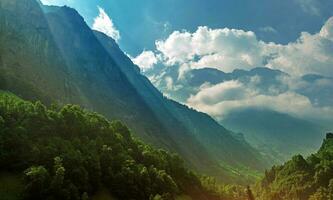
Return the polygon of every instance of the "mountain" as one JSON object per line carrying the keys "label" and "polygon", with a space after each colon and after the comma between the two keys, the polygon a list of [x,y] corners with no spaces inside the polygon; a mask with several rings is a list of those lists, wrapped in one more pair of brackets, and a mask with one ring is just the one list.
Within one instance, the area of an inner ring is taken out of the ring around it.
{"label": "mountain", "polygon": [[[293,116],[287,113],[283,113],[269,108],[263,108],[264,104],[261,108],[248,106],[233,109],[222,117],[217,117],[218,122],[227,128],[242,134],[249,143],[261,151],[266,158],[276,163],[280,163],[284,161],[294,154],[309,154],[319,147],[324,129],[330,129],[329,125],[323,125],[331,122],[322,123],[313,119],[303,119],[298,116]],[[217,69],[209,68],[194,69],[190,70],[180,79],[178,79],[178,72],[176,67],[170,67],[165,69],[161,76],[157,80],[164,80],[168,77],[173,79],[174,88],[168,89],[166,81],[155,82],[156,86],[173,99],[186,103],[193,96],[199,93],[201,89],[207,86],[212,86],[231,81],[235,81],[252,93],[270,96],[275,96],[290,91],[292,87],[296,87],[289,82],[292,78],[290,75],[281,71],[262,67],[249,70],[243,70],[237,69],[230,73],[226,73]],[[333,83],[331,78],[312,74],[308,74],[297,80],[297,87],[293,92],[306,97],[316,106],[324,106],[331,105],[332,97],[332,87]],[[233,100],[238,100],[233,96]]]}
{"label": "mountain", "polygon": [[145,141],[158,147],[162,147],[180,154],[193,169],[215,176],[226,182],[238,180],[243,181],[249,177],[243,175],[264,169],[267,165],[258,152],[243,140],[234,137],[232,132],[224,128],[207,115],[196,111],[166,98],[160,93],[119,48],[113,39],[101,33],[91,30],[80,15],[75,10],[68,7],[47,7],[34,0],[0,0],[0,89],[8,90],[25,99],[32,100],[40,100],[48,105],[56,102],[61,105],[69,103],[78,104],[88,109],[103,114],[111,120],[120,119],[130,127],[137,136]]}
{"label": "mountain", "polygon": [[225,119],[222,122],[225,126],[237,132],[244,133],[246,140],[266,154],[271,154],[272,159],[275,159],[277,163],[289,159],[292,155],[299,154],[304,154],[308,155],[316,150],[320,146],[321,140],[319,138],[323,128],[311,122],[293,117],[289,115],[266,109],[260,109],[251,108],[234,111]]}
{"label": "mountain", "polygon": [[307,74],[302,77],[302,80],[307,83],[306,86],[298,90],[298,92],[308,97],[315,105],[320,106],[329,106],[333,105],[333,92],[332,94],[333,88],[333,78],[331,77],[327,77],[315,74]]}
{"label": "mountain", "polygon": [[250,70],[249,71],[237,69],[230,73],[225,73],[219,70],[211,68],[194,69],[191,73],[191,78],[189,82],[191,86],[200,86],[206,82],[213,84],[217,84],[226,81],[233,80],[238,79],[236,80],[248,81],[251,77],[255,76],[259,76],[263,82],[263,85],[269,86],[275,83],[277,83],[276,77],[287,75],[281,71],[277,70],[274,70],[267,68],[258,67]]}
{"label": "mountain", "polygon": [[301,155],[295,156],[292,159],[281,166],[276,166],[265,173],[265,176],[261,182],[257,185],[258,199],[261,200],[278,200],[283,199],[306,200],[326,200],[333,199],[333,146],[333,133],[328,133],[319,151],[305,159]]}
{"label": "mountain", "polygon": [[[272,86],[276,91],[283,92],[287,90],[287,86],[281,84],[280,77],[289,76],[289,75],[281,71],[260,67],[249,70],[250,71],[237,69],[230,73],[226,73],[217,69],[213,68],[208,68],[192,69],[187,72],[182,78],[179,78],[179,73],[177,67],[169,67],[164,69],[163,68],[161,72],[157,72],[162,75],[157,77],[157,81],[153,80],[154,85],[170,97],[177,100],[181,102],[186,102],[190,96],[197,93],[202,85],[207,84],[214,85],[228,81],[236,80],[246,85],[254,78],[260,78],[260,83],[257,89],[264,93],[269,93]],[[167,78],[172,78],[175,88],[170,89],[168,86]],[[153,78],[156,71],[152,72],[147,72],[146,75]]]}

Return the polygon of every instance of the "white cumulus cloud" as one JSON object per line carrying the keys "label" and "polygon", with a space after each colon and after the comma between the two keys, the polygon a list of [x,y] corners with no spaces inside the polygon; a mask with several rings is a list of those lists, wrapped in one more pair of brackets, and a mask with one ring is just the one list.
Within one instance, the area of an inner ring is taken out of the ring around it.
{"label": "white cumulus cloud", "polygon": [[301,74],[313,73],[325,75],[333,76],[333,17],[331,17],[324,25],[321,30],[321,31],[315,34],[310,34],[304,31],[296,42],[290,43],[288,45],[268,44],[265,45],[266,54],[270,54],[274,55],[272,59],[268,62],[267,66],[271,68],[280,69],[289,73],[294,74],[303,75]]}
{"label": "white cumulus cloud", "polygon": [[107,14],[103,8],[99,7],[98,6],[99,14],[94,20],[94,22],[92,28],[93,29],[102,32],[110,37],[112,37],[115,41],[119,41],[121,37],[120,34],[120,33],[116,28],[113,22],[109,16]]}
{"label": "white cumulus cloud", "polygon": [[224,28],[225,29],[211,29],[207,27],[199,27],[195,33],[175,31],[166,40],[160,40],[156,42],[156,48],[161,54],[165,64],[171,66],[180,66],[179,70],[180,74],[195,68],[203,68],[207,67],[216,68],[225,72],[230,72],[236,69],[251,69],[257,67],[268,67],[274,69],[278,69],[294,75],[300,75],[310,73],[315,73],[333,76],[333,17],[326,22],[318,33],[312,34],[305,32],[301,33],[300,37],[296,41],[285,45],[273,43],[269,43],[258,40],[254,32],[248,31]]}
{"label": "white cumulus cloud", "polygon": [[74,0],[41,0],[41,2],[45,5],[57,5],[61,6],[66,5],[70,5],[74,3],[76,1]]}
{"label": "white cumulus cloud", "polygon": [[153,68],[156,63],[157,65],[158,61],[158,57],[153,53],[155,52],[149,51],[143,51],[141,54],[134,58],[130,57],[133,62],[134,63],[140,67],[143,71],[146,71]]}
{"label": "white cumulus cloud", "polygon": [[156,41],[156,47],[162,54],[165,60],[166,64],[170,65],[181,64],[187,63],[192,68],[214,67],[227,72],[231,71],[236,68],[251,68],[262,64],[261,54],[261,42],[257,40],[256,36],[254,32],[232,29],[212,29],[205,27],[199,27],[197,31],[193,33],[177,31],[173,33],[165,40]]}
{"label": "white cumulus cloud", "polygon": [[238,81],[232,80],[215,85],[202,87],[198,93],[192,96],[187,100],[187,104],[192,107],[208,114],[220,120],[224,118],[231,112],[236,109],[254,108],[252,107],[263,108],[277,111],[279,112],[288,113],[294,116],[310,118],[315,117],[325,119],[330,118],[333,113],[333,107],[315,107],[308,98],[291,90],[274,95],[262,94],[249,84],[245,85]]}

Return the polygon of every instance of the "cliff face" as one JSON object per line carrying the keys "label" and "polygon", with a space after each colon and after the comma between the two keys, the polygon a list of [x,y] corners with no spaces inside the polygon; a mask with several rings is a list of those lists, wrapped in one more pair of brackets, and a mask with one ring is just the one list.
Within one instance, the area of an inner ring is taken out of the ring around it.
{"label": "cliff face", "polygon": [[27,99],[40,100],[49,104],[56,101],[61,104],[72,103],[79,104],[87,108],[101,113],[112,119],[121,119],[145,141],[178,153],[194,168],[208,174],[215,175],[226,181],[241,179],[239,175],[233,174],[224,167],[231,166],[235,169],[247,167],[252,170],[261,170],[266,166],[258,152],[245,142],[234,138],[228,130],[221,126],[206,114],[200,113],[167,99],[150,83],[148,79],[140,74],[139,70],[119,48],[115,42],[101,33],[92,31],[87,25],[82,17],[73,9],[66,7],[45,7],[32,0],[0,0],[0,89],[11,91],[18,95]]}

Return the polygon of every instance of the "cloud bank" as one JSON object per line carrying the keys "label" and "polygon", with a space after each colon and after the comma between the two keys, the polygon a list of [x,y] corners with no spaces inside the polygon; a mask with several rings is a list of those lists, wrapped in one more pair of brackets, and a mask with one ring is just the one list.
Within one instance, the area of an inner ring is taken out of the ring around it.
{"label": "cloud bank", "polygon": [[326,106],[322,107],[315,107],[309,98],[296,92],[290,88],[290,90],[272,95],[261,93],[252,83],[244,84],[236,80],[232,80],[215,85],[210,85],[202,87],[197,94],[192,95],[187,101],[187,105],[209,114],[218,119],[219,120],[223,120],[231,112],[238,109],[255,108],[267,109],[290,114],[297,117],[310,119],[312,117],[317,119],[324,120],[332,118],[333,112],[333,107]]}
{"label": "cloud bank", "polygon": [[330,17],[319,32],[315,34],[311,34],[306,32],[301,33],[299,39],[294,42],[285,45],[273,43],[268,43],[258,40],[254,32],[248,31],[224,28],[225,29],[211,29],[204,26],[200,27],[193,33],[185,31],[174,31],[167,39],[156,41],[156,48],[159,54],[162,59],[162,63],[168,66],[180,66],[180,73],[190,69],[209,67],[216,68],[225,72],[230,72],[236,69],[251,69],[257,67],[267,67],[281,70],[293,75],[301,75],[310,73],[323,74],[333,76],[333,17]]}
{"label": "cloud bank", "polygon": [[[139,65],[146,69],[152,70],[157,63],[165,65],[164,70],[155,72],[151,79],[157,86],[164,81],[165,94],[169,95],[183,90],[192,92],[190,96],[184,103],[194,108],[207,113],[218,119],[223,119],[233,110],[253,107],[264,108],[290,114],[304,118],[313,118],[332,119],[333,113],[333,107],[330,100],[317,100],[314,94],[318,89],[318,98],[322,96],[331,97],[329,89],[333,79],[321,79],[317,82],[309,83],[304,82],[301,77],[307,74],[316,74],[333,77],[333,17],[330,17],[323,25],[320,31],[313,34],[302,32],[296,41],[284,45],[259,40],[254,32],[234,29],[211,29],[205,26],[199,27],[195,32],[181,31],[175,31],[165,39],[156,41],[156,55],[153,57],[153,51],[149,53],[154,62],[145,61],[150,65],[135,61],[143,59],[142,54],[133,60]],[[186,83],[187,73],[192,70],[206,67],[213,68],[226,72],[231,72],[237,69],[249,70],[258,67],[264,67],[283,71],[291,76],[279,77],[278,82],[287,90],[279,91],[274,87],[270,88],[268,93],[260,90],[260,76],[246,83],[235,80],[227,81],[215,85],[205,84],[198,88],[188,90]],[[166,73],[168,68],[174,68],[178,70],[178,78]],[[261,31],[274,31],[273,28],[266,27]],[[144,51],[143,55],[148,54]]]}

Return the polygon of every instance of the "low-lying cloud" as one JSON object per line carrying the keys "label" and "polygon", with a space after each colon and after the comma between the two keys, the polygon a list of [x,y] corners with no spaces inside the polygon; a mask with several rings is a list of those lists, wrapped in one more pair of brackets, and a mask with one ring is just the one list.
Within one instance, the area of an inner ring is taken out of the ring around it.
{"label": "low-lying cloud", "polygon": [[296,92],[291,90],[273,95],[268,95],[262,93],[254,87],[250,86],[252,84],[246,85],[238,81],[233,80],[214,85],[202,87],[198,93],[190,97],[187,102],[188,105],[201,111],[207,113],[220,120],[223,120],[231,112],[238,109],[255,108],[262,108],[290,114],[297,117],[308,118],[314,117],[325,120],[333,115],[333,107],[317,107],[313,105],[309,98]]}

